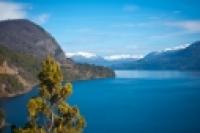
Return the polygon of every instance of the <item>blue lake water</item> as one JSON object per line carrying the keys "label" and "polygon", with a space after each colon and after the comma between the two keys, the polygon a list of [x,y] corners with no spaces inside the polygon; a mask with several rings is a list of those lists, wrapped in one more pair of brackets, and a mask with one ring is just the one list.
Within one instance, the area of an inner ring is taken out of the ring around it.
{"label": "blue lake water", "polygon": [[[74,90],[72,95],[69,99],[69,102],[73,105],[77,105],[80,109],[82,115],[86,118],[87,126],[85,129],[85,133],[200,133],[200,73],[194,72],[163,71],[116,71],[117,76],[116,78],[81,81],[77,81],[73,83]],[[23,125],[27,119],[26,105],[29,98],[37,94],[37,89],[33,89],[30,93],[14,98],[1,100],[1,105],[5,108],[7,115],[7,122],[18,125]]]}

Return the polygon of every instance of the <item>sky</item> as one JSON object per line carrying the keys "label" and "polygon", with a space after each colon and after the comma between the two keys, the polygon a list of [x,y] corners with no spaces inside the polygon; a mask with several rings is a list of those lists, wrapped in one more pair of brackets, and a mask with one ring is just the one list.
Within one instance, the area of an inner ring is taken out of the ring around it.
{"label": "sky", "polygon": [[82,53],[94,55],[95,54],[106,57],[115,56],[140,57],[152,51],[159,51],[165,49],[172,49],[184,46],[195,41],[200,40],[200,7],[199,9],[200,1],[198,0],[0,0],[0,20],[25,18],[31,20],[45,28],[59,43],[65,52],[73,54],[76,53]]}

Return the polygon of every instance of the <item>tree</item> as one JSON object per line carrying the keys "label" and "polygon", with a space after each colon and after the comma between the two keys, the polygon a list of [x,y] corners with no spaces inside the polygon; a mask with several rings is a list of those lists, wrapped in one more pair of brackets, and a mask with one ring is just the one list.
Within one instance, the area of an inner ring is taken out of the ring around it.
{"label": "tree", "polygon": [[26,125],[22,128],[17,128],[13,129],[14,133],[78,133],[82,132],[84,127],[85,127],[85,122],[84,118],[80,115],[79,110],[77,107],[70,106],[69,104],[64,101],[69,97],[72,92],[72,86],[69,82],[63,86],[61,82],[63,81],[63,77],[60,66],[59,65],[51,56],[49,56],[43,61],[42,65],[42,69],[38,76],[39,78],[40,84],[39,95],[36,97],[30,99],[27,105],[29,117],[29,119]]}

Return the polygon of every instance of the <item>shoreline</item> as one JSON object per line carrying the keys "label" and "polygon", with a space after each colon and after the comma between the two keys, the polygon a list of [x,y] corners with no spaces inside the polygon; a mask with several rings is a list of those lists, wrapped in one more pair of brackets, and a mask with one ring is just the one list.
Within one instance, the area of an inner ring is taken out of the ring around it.
{"label": "shoreline", "polygon": [[14,93],[9,93],[4,96],[0,96],[0,100],[2,98],[12,98],[20,96],[25,94],[29,92],[33,89],[33,87],[37,85],[38,84],[36,84],[32,85],[32,86],[27,88],[22,91]]}
{"label": "shoreline", "polygon": [[[0,96],[0,99],[5,98],[12,98],[20,96],[25,94],[31,91],[34,87],[35,86],[39,84],[33,84],[32,86],[27,88],[22,91],[14,93],[10,93],[9,95],[9,93],[3,96]],[[70,81],[72,83],[78,81],[82,81],[95,80],[102,79],[111,78],[115,78],[116,76],[116,75],[112,77],[99,77],[86,79],[82,79]],[[67,80],[62,80],[65,81]]]}

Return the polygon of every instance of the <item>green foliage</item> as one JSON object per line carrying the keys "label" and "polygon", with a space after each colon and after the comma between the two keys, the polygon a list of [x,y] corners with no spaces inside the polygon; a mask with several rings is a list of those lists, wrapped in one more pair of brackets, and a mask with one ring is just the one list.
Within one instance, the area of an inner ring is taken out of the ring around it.
{"label": "green foliage", "polygon": [[72,92],[72,85],[69,83],[63,86],[61,83],[63,79],[63,76],[59,65],[52,57],[48,56],[46,60],[42,63],[42,69],[40,73],[39,74],[40,88],[40,92],[38,96],[31,99],[29,101],[27,105],[29,117],[29,120],[25,127],[21,128],[16,128],[14,129],[14,133],[78,133],[82,132],[85,125],[85,121],[84,118],[80,115],[79,110],[77,107],[70,106],[69,104],[64,101],[69,97]]}

